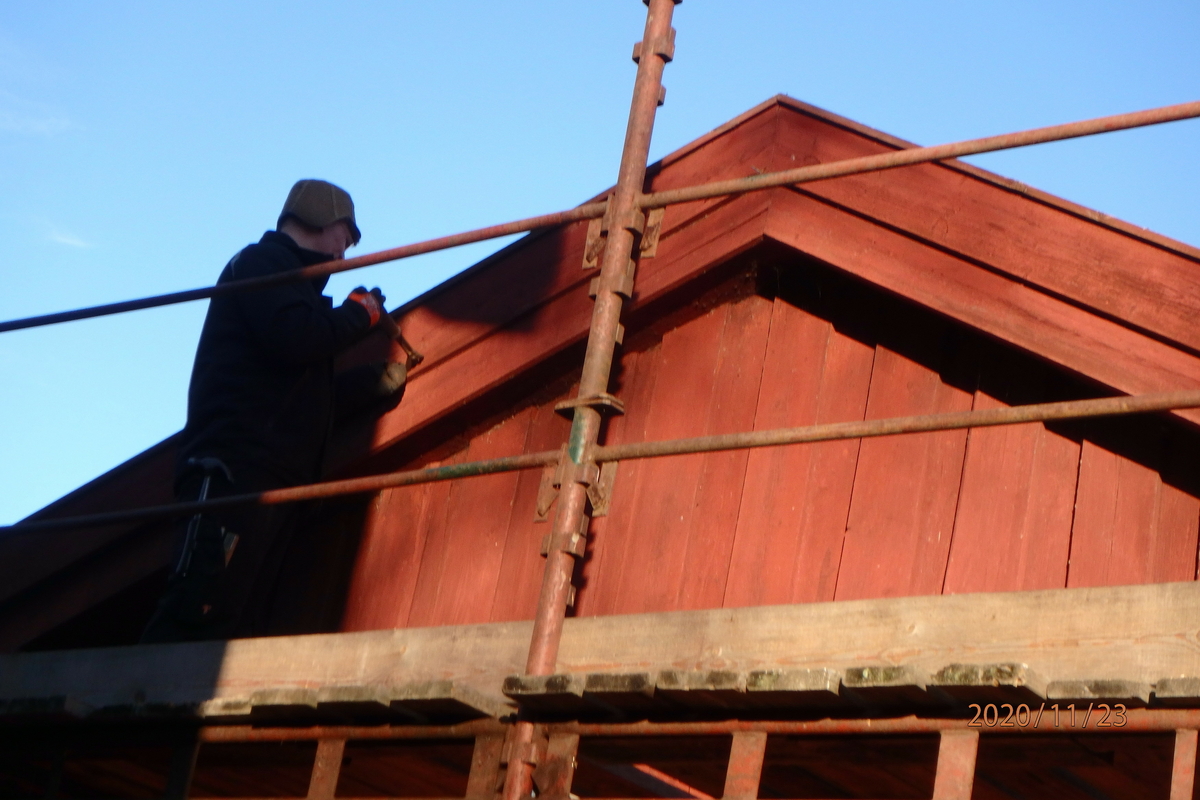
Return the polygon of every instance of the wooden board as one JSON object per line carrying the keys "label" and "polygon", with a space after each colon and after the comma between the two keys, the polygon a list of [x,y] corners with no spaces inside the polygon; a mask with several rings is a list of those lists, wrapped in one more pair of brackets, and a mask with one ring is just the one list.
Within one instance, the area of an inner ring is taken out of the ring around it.
{"label": "wooden board", "polygon": [[[700,458],[700,472],[688,526],[681,578],[675,589],[675,597],[662,610],[720,607],[723,603],[744,489],[744,483],[749,455],[748,450],[706,454]],[[729,305],[724,328],[717,349],[712,390],[706,412],[704,435],[732,433],[751,429],[754,424],[774,303],[756,294]]]}
{"label": "wooden board", "polygon": [[[784,190],[772,202],[769,235],[819,259],[942,314],[1122,392],[1133,394],[1200,387],[1200,359],[1121,325],[958,258],[792,190]],[[1200,420],[1200,412],[1180,411],[1176,415],[1189,420]]]}
{"label": "wooden board", "polygon": [[[545,561],[540,555],[541,540],[551,529],[551,523],[536,524],[534,520],[538,492],[542,477],[540,469],[518,473],[515,497],[506,532],[498,578],[491,603],[490,620],[498,622],[533,618],[540,590]],[[527,437],[522,451],[527,453],[553,450],[561,445],[566,438],[570,423],[553,410],[558,397],[531,410]],[[578,389],[573,386],[565,396],[573,397]]]}
{"label": "wooden board", "polygon": [[[451,625],[487,621],[490,617],[519,476],[517,472],[451,481],[443,509],[444,523],[430,527],[408,621],[409,626]],[[484,460],[521,451],[527,439],[532,410],[527,409],[472,440],[465,453],[464,461]]]}
{"label": "wooden board", "polygon": [[[558,669],[570,673],[682,670],[846,669],[855,665],[894,665],[932,674],[950,664],[1023,663],[1050,681],[1124,680],[1151,685],[1170,676],[1200,676],[1200,647],[1191,631],[1200,613],[1200,584],[1191,583],[935,596],[567,619]],[[0,656],[0,699],[70,697],[82,709],[120,708],[147,715],[210,700],[235,705],[261,690],[364,686],[391,687],[423,680],[452,680],[497,695],[505,676],[522,671],[532,623],[520,622],[118,648]]]}
{"label": "wooden board", "polygon": [[[751,451],[723,604],[728,607],[775,603],[833,600],[859,444],[856,440]],[[774,303],[770,333],[753,428],[768,429],[862,419],[874,349],[835,329],[831,323],[778,298]]]}
{"label": "wooden board", "polygon": [[[861,444],[835,598],[846,599],[939,593],[942,589],[959,489],[967,431],[947,431],[867,439]],[[946,371],[955,369],[955,353],[946,351],[938,329],[930,326],[909,331],[907,346],[915,356],[942,368],[942,374],[882,344],[876,348],[865,418],[869,419],[970,410],[973,393],[947,383]],[[909,321],[899,316],[880,324],[880,329]]]}
{"label": "wooden board", "polygon": [[[1200,302],[1200,271],[1196,259],[1166,248],[1150,247],[1132,236],[979,179],[943,165],[923,164],[896,170],[847,177],[810,184],[806,190],[901,231],[1043,289],[1195,349],[1200,349],[1200,333],[1194,324],[1195,309]],[[789,148],[803,163],[824,163],[893,150],[883,144],[782,106],[778,108],[778,169],[787,167]]]}
{"label": "wooden board", "polygon": [[[612,614],[671,609],[685,578],[684,559],[690,545],[690,525],[704,459],[686,456],[650,460],[640,468],[635,484],[622,481],[621,495],[614,506],[606,533],[624,538],[621,562],[610,561],[608,567],[618,571],[614,598],[607,604]],[[730,307],[721,306],[664,335],[658,360],[655,390],[648,404],[645,432],[646,439],[664,439],[703,435],[713,391],[718,348]],[[723,571],[724,564],[712,565]]]}
{"label": "wooden board", "polygon": [[[1065,587],[1080,449],[1080,444],[1048,430],[1040,422],[1026,425],[973,429],[969,433],[962,482],[943,592],[947,593],[1053,588]],[[975,409],[1005,407],[1004,403],[979,390],[974,399]]]}
{"label": "wooden board", "polygon": [[[1194,579],[1196,574],[1197,532],[1200,500],[1164,482],[1158,469],[1168,455],[1169,440],[1138,438],[1131,448],[1143,457],[1138,462],[1086,439],[1083,444],[1071,546],[1071,560],[1067,586],[1092,586]],[[1146,428],[1129,433],[1146,435]]]}
{"label": "wooden board", "polygon": [[350,586],[342,626],[344,632],[401,627],[407,622],[426,541],[426,531],[432,515],[443,511],[442,505],[448,492],[448,484],[428,484],[418,487],[403,487],[382,492],[373,502],[366,522]]}
{"label": "wooden board", "polygon": [[[613,503],[609,515],[592,520],[586,559],[582,568],[575,611],[579,616],[594,616],[614,613],[618,599],[622,565],[631,542],[626,534],[634,519],[633,488],[639,484],[643,470],[650,465],[645,461],[631,461],[620,464],[614,487]],[[614,444],[646,440],[646,428],[652,407],[651,402],[660,372],[658,368],[661,352],[661,338],[647,333],[639,349],[621,353],[614,375],[613,388],[625,401],[626,413],[609,419],[603,432],[603,443]]]}

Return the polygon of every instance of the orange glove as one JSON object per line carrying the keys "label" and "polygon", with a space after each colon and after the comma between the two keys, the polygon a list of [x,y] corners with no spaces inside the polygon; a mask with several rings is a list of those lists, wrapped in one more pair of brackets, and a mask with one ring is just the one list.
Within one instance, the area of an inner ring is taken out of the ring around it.
{"label": "orange glove", "polygon": [[347,299],[361,305],[368,312],[370,319],[370,323],[373,327],[385,312],[384,303],[386,298],[377,287],[368,292],[364,287],[358,287],[349,294]]}

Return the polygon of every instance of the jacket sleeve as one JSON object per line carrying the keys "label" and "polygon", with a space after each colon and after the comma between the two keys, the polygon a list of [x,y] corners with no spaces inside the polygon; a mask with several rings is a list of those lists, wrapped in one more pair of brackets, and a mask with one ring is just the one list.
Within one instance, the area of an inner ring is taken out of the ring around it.
{"label": "jacket sleeve", "polygon": [[[257,291],[242,292],[232,296],[240,316],[259,347],[265,352],[288,363],[300,364],[326,360],[367,334],[371,327],[369,314],[358,303],[346,302],[338,307],[330,307],[327,300],[308,281],[288,283]],[[251,245],[241,252],[226,272],[230,279],[244,279],[274,274],[290,267],[287,257],[268,245]]]}
{"label": "jacket sleeve", "polygon": [[382,386],[383,375],[387,364],[382,362],[358,366],[334,375],[336,420],[340,421],[356,414],[370,407],[378,405],[381,411],[395,407],[400,401],[404,390],[389,392]]}

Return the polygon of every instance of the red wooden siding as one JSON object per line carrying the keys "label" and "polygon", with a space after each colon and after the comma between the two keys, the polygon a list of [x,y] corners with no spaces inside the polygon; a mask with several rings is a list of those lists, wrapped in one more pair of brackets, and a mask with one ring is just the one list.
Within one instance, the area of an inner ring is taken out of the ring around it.
{"label": "red wooden siding", "polygon": [[[578,614],[591,615],[908,595],[1009,590],[1195,579],[1200,505],[1194,483],[1194,434],[1162,419],[1095,422],[1051,429],[1035,424],[627,462],[620,464],[610,515],[593,520],[589,553],[579,572]],[[847,420],[945,412],[1092,395],[1098,391],[1025,355],[904,302],[851,282],[823,266],[763,250],[757,292],[739,277],[630,334],[614,384],[629,413],[608,421],[604,441],[614,443]],[[347,629],[433,625],[530,618],[542,573],[537,544],[550,527],[532,522],[540,473],[532,472],[387,492],[375,505],[362,547],[345,620]],[[454,460],[551,449],[562,441],[568,425],[551,410],[556,397],[528,406],[471,439]]]}
{"label": "red wooden siding", "polygon": [[[735,547],[723,605],[736,606],[833,600],[859,448],[858,440],[752,450],[737,522]],[[754,428],[759,430],[863,419],[874,353],[873,348],[838,330],[830,322],[781,300],[775,301],[762,381],[758,393]]]}
{"label": "red wooden siding", "polygon": [[[1048,430],[1043,424],[1030,424],[970,430],[948,567],[943,589],[947,593],[1055,588],[1066,585],[1067,558],[1070,545],[1080,444]],[[1001,407],[1006,404],[979,390],[972,406],[977,409]]]}

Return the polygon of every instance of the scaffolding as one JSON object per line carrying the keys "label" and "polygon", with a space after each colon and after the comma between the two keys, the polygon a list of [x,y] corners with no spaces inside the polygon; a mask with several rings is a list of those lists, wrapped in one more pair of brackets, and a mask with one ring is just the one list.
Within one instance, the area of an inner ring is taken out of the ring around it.
{"label": "scaffolding", "polygon": [[[633,292],[637,255],[645,257],[667,205],[755,191],[1198,117],[1200,101],[933,147],[921,147],[654,193],[642,193],[655,114],[664,97],[662,74],[674,55],[673,0],[649,0],[643,39],[633,49],[637,72],[616,187],[605,201],[301,269],[290,273],[0,323],[4,332],[196,300],[323,276],[475,242],[590,219],[588,253],[595,258],[594,304],[577,396],[562,405],[573,421],[562,449],[446,466],[381,474],[217,499],[66,518],[39,519],[0,528],[0,532],[53,531],[180,516],[239,503],[285,503],[519,470],[554,468],[558,494],[524,678],[554,676],[574,571],[604,465],[632,459],[911,433],[1200,408],[1200,391],[1184,391],[815,426],[609,446],[599,444],[602,414],[622,405],[608,390],[615,350],[621,340],[621,311]],[[263,742],[316,742],[307,798],[333,798],[348,742],[391,740],[470,742],[472,752],[464,796],[470,800],[491,799],[501,787],[504,800],[571,797],[582,737],[726,737],[730,744],[720,796],[729,800],[757,798],[770,743],[787,737],[924,736],[937,738],[934,800],[965,800],[971,796],[981,736],[1078,733],[1160,733],[1174,735],[1170,798],[1192,798],[1200,710],[1140,709],[1089,708],[1082,726],[1031,725],[1028,715],[1013,725],[1002,724],[996,704],[980,705],[975,719],[917,717],[849,719],[600,722],[562,721],[525,704],[512,722],[486,720],[439,726],[287,727],[209,726],[189,729],[195,735],[175,747],[166,796],[187,797],[200,743]],[[711,797],[693,786],[679,785],[680,796]]]}

